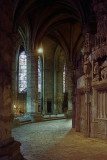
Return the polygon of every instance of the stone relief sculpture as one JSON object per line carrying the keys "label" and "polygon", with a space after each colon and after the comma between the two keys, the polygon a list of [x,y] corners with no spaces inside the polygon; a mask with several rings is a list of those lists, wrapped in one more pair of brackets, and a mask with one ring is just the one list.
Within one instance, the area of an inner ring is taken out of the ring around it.
{"label": "stone relief sculpture", "polygon": [[106,59],[103,63],[100,68],[101,68],[101,80],[106,79],[107,79],[107,57]]}
{"label": "stone relief sculpture", "polygon": [[95,62],[93,69],[93,78],[94,76],[93,81],[98,81],[99,79],[99,66],[98,62]]}
{"label": "stone relief sculpture", "polygon": [[89,75],[91,70],[91,64],[89,60],[89,58],[87,54],[84,55],[83,65],[84,63],[83,69],[83,73],[84,71],[85,78],[88,78]]}

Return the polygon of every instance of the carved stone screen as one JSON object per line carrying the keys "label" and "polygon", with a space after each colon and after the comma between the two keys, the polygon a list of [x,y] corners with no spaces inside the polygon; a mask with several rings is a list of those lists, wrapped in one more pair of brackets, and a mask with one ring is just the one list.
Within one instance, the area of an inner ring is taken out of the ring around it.
{"label": "carved stone screen", "polygon": [[97,103],[98,109],[98,118],[107,118],[107,91],[103,91],[105,90],[101,91],[98,91],[98,96],[97,94],[98,101],[98,105]]}
{"label": "carved stone screen", "polygon": [[80,131],[84,133],[85,133],[86,129],[86,112],[85,99],[85,94],[81,94],[81,104],[80,108],[81,106],[80,113],[80,123],[81,127]]}

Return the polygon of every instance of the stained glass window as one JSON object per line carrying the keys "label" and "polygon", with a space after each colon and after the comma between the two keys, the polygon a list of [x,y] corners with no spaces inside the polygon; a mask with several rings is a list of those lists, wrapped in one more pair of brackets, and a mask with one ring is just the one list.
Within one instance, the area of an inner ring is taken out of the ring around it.
{"label": "stained glass window", "polygon": [[63,93],[65,93],[65,80],[66,68],[64,63],[64,67],[63,76]]}
{"label": "stained glass window", "polygon": [[22,51],[19,56],[19,93],[24,92],[26,92],[27,88],[27,57],[25,53],[25,51]]}
{"label": "stained glass window", "polygon": [[40,57],[38,57],[38,92],[41,92],[41,70]]}

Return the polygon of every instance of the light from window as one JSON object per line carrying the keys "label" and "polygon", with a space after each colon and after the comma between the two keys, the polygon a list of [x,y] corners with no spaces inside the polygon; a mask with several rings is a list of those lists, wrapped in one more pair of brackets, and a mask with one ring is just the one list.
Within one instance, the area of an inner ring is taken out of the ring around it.
{"label": "light from window", "polygon": [[65,93],[65,80],[66,68],[64,63],[64,67],[63,76],[63,93]]}
{"label": "light from window", "polygon": [[41,70],[40,57],[38,57],[38,92],[41,92]]}
{"label": "light from window", "polygon": [[24,92],[26,92],[27,88],[27,57],[25,53],[25,51],[22,51],[19,56],[19,93]]}

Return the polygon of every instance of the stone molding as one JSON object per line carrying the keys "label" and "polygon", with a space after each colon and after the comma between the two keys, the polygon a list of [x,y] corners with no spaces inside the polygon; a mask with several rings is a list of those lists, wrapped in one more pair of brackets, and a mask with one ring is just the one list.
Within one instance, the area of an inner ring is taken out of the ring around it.
{"label": "stone molding", "polygon": [[96,89],[107,89],[107,80],[104,80],[100,81],[92,82],[92,87]]}

